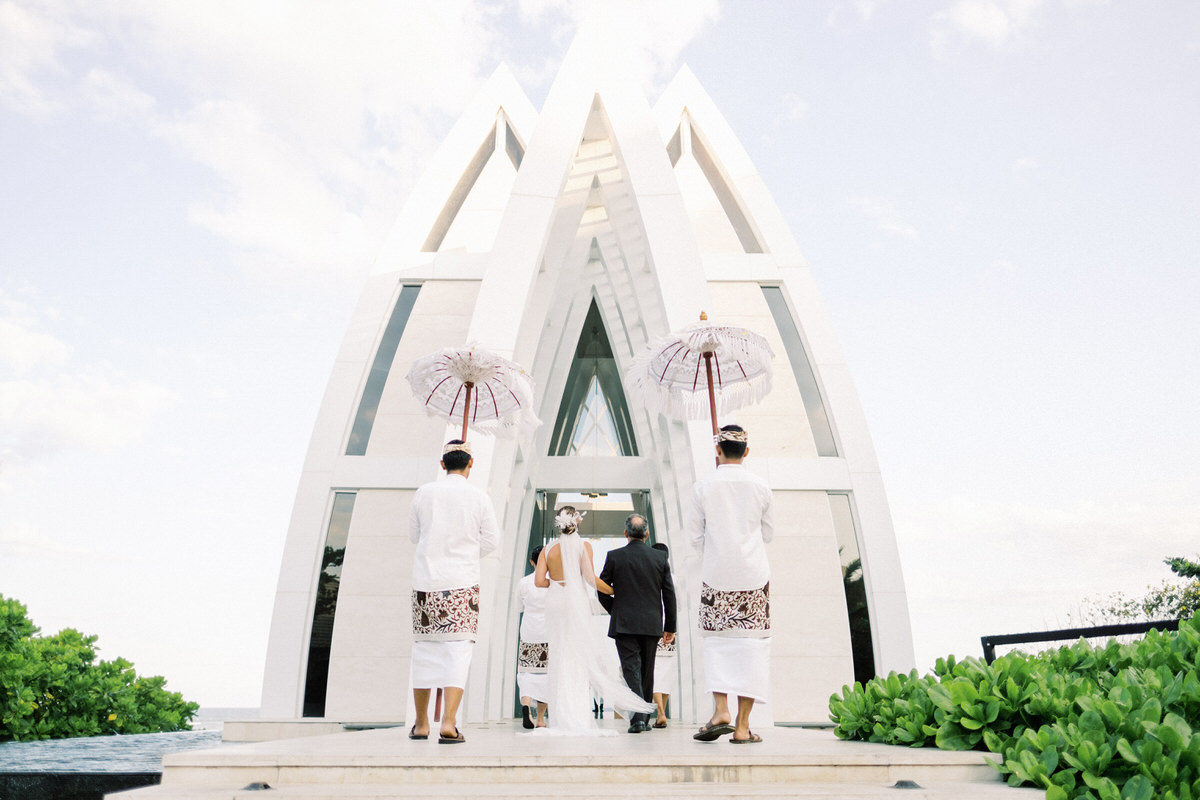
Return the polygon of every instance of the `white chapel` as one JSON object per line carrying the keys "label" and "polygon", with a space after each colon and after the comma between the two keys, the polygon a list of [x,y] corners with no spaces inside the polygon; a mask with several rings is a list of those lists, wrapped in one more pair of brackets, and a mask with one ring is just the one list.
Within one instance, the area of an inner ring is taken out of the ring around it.
{"label": "white chapel", "polygon": [[906,594],[883,482],[850,374],[801,251],[737,137],[689,69],[680,71],[653,106],[607,54],[578,38],[539,113],[504,66],[498,69],[449,134],[407,203],[360,296],[321,404],[291,515],[275,601],[262,699],[262,718],[370,723],[404,722],[411,704],[409,680],[411,557],[407,526],[409,500],[418,485],[438,478],[441,448],[459,426],[427,415],[403,378],[414,360],[442,348],[476,342],[524,366],[535,382],[538,428],[508,441],[472,433],[475,466],[469,481],[489,492],[503,532],[501,548],[484,562],[480,631],[460,719],[475,722],[519,717],[516,677],[519,616],[511,601],[532,547],[549,540],[554,509],[567,502],[589,512],[580,533],[594,541],[598,571],[608,548],[621,544],[624,517],[635,510],[649,518],[653,540],[667,544],[680,587],[679,687],[670,716],[684,720],[705,719],[710,711],[695,628],[697,567],[682,539],[684,499],[696,479],[715,468],[708,421],[684,422],[648,410],[625,375],[633,357],[653,339],[697,321],[702,310],[716,323],[745,326],[766,338],[775,354],[773,390],[763,400],[720,420],[745,426],[752,440],[746,466],[767,480],[774,491],[776,536],[769,546],[773,633],[770,714],[776,724],[827,723],[829,695],[854,680],[914,666]]}

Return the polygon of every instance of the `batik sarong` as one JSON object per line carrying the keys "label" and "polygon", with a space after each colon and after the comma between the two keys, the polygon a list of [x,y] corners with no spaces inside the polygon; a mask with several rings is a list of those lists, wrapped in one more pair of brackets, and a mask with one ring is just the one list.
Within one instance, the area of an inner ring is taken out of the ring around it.
{"label": "batik sarong", "polygon": [[434,591],[412,591],[412,615],[413,635],[414,641],[475,641],[479,615],[480,587],[476,585],[471,587]]}
{"label": "batik sarong", "polygon": [[548,659],[549,645],[543,642],[519,642],[517,681],[520,697],[528,697],[540,702],[547,702],[549,695]]}
{"label": "batik sarong", "polygon": [[699,611],[699,628],[703,636],[719,635],[729,637],[765,638],[770,636],[769,582],[760,588],[748,590],[719,590],[702,583]]}
{"label": "batik sarong", "polygon": [[548,672],[548,644],[543,642],[527,642],[521,641],[519,645],[518,660],[518,672],[537,674]]}

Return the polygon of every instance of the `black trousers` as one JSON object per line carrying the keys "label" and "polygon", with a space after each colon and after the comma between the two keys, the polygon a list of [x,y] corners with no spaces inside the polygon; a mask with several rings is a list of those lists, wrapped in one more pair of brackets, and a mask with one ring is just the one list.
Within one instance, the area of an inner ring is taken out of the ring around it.
{"label": "black trousers", "polygon": [[[655,658],[659,636],[617,635],[614,639],[621,665],[624,680],[629,688],[636,694],[648,702],[653,702],[653,683]],[[635,713],[630,722],[646,722],[649,718],[649,713]]]}

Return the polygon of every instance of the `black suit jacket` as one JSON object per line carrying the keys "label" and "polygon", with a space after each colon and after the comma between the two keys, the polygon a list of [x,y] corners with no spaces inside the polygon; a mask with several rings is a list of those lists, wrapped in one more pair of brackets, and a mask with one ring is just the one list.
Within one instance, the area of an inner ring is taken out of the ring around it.
{"label": "black suit jacket", "polygon": [[600,603],[610,612],[609,636],[613,638],[623,635],[659,636],[665,631],[674,633],[676,629],[676,603],[675,590],[667,555],[639,540],[630,540],[626,546],[609,552],[599,577],[613,587],[614,595],[599,594]]}

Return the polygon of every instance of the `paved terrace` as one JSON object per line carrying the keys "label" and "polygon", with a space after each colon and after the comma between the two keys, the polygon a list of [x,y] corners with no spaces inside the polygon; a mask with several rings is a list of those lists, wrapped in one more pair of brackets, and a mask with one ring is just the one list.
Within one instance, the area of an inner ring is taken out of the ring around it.
{"label": "paved terrace", "polygon": [[1045,796],[1040,790],[1007,788],[980,752],[960,753],[839,741],[829,732],[779,727],[760,731],[763,744],[732,745],[727,737],[711,744],[692,740],[693,726],[676,726],[637,735],[624,733],[625,722],[608,720],[604,724],[619,734],[611,737],[553,737],[524,731],[517,720],[462,726],[467,742],[455,745],[409,740],[405,728],[376,729],[245,744],[167,755],[162,785],[114,795],[122,800],[263,800],[267,798],[350,799],[496,798],[547,797],[563,799],[649,797],[676,798],[835,798],[916,800],[926,798],[1031,800]]}

